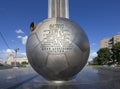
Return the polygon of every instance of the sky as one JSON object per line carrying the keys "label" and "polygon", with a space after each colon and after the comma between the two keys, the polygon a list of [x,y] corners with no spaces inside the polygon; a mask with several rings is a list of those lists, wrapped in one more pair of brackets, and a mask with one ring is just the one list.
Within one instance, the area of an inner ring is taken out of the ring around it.
{"label": "sky", "polygon": [[[13,51],[14,53],[14,49],[19,48],[19,55],[24,56],[26,51],[26,41],[30,33],[30,23],[34,21],[34,22],[38,23],[48,18],[48,0],[4,0],[0,0],[0,31],[6,40],[9,47],[6,46],[1,36],[0,37],[0,57],[3,59],[5,59],[9,52]],[[69,0],[69,11],[70,19],[78,23],[83,29],[86,33],[89,39],[91,52],[90,50],[90,56],[89,60],[90,60],[98,54],[95,53],[99,50],[100,46],[100,40],[111,37],[117,34],[120,34],[120,0]]]}

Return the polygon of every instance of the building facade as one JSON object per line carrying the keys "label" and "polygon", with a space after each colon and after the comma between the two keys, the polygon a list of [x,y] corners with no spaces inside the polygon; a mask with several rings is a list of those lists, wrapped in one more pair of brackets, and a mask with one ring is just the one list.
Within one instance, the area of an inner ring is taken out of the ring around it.
{"label": "building facade", "polygon": [[101,48],[105,48],[106,47],[111,49],[115,43],[116,44],[118,42],[120,42],[120,34],[119,34],[117,35],[116,35],[110,38],[108,38],[101,40],[100,45]]}
{"label": "building facade", "polygon": [[16,66],[19,66],[24,63],[28,63],[28,61],[27,57],[20,57],[22,58],[18,57],[17,58],[15,57],[14,56],[12,53],[10,53],[6,61],[5,60],[5,64],[7,64],[13,66],[16,64]]}

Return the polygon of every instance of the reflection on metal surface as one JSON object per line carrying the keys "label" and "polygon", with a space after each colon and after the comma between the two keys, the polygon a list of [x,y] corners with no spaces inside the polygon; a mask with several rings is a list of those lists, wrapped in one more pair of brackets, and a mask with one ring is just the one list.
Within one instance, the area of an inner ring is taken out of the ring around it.
{"label": "reflection on metal surface", "polygon": [[[68,4],[68,0],[49,0],[49,4],[52,9],[50,9],[50,18],[45,20],[37,25],[28,38],[27,42],[27,46],[26,49],[28,58],[30,63],[35,70],[41,75],[45,78],[51,80],[67,80],[71,78],[77,74],[78,72],[82,70],[82,69],[85,65],[88,59],[90,47],[89,49],[89,42],[87,37],[85,33],[79,25],[69,19],[68,20],[66,15],[68,14],[66,8]],[[63,9],[64,11],[60,10]]]}
{"label": "reflection on metal surface", "polygon": [[78,89],[78,84],[77,86],[76,81],[70,80],[72,81],[49,81],[45,84],[39,87],[39,89]]}
{"label": "reflection on metal surface", "polygon": [[69,18],[69,7],[68,3],[69,5],[68,0],[48,0],[49,4],[48,2],[48,18],[60,17],[65,18]]}
{"label": "reflection on metal surface", "polygon": [[27,43],[27,55],[30,62],[34,69],[43,76],[48,79],[57,80],[68,79],[73,76],[77,73],[83,68],[87,61],[89,54],[89,43],[86,35],[82,29],[75,23],[72,21],[68,19],[62,18],[52,18],[44,21],[37,26],[35,31],[32,32],[29,37]]}
{"label": "reflection on metal surface", "polygon": [[62,84],[66,81],[52,81],[54,85],[55,84]]}
{"label": "reflection on metal surface", "polygon": [[76,85],[44,85],[39,89],[78,89]]}

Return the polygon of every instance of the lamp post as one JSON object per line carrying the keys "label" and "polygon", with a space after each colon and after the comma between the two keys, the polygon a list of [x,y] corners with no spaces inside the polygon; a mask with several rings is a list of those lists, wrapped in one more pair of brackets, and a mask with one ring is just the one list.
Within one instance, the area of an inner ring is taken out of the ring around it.
{"label": "lamp post", "polygon": [[17,65],[16,61],[18,50],[19,52],[19,48],[15,48],[17,49],[14,49],[15,53],[15,58],[14,67],[18,66]]}

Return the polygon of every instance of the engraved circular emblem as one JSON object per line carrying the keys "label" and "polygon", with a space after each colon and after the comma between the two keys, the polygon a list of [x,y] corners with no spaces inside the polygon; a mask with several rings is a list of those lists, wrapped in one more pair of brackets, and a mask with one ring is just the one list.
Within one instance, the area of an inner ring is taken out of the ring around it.
{"label": "engraved circular emblem", "polygon": [[72,46],[71,37],[72,37],[70,32],[68,31],[70,30],[64,29],[64,26],[66,25],[62,24],[49,24],[49,28],[45,30],[44,29],[42,33],[43,37],[43,40],[41,42],[43,52],[44,51],[46,51],[50,53],[51,54],[55,54],[64,53],[64,52],[72,50]]}

